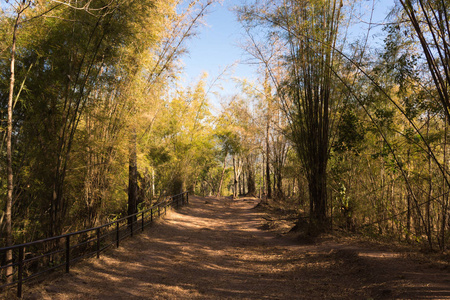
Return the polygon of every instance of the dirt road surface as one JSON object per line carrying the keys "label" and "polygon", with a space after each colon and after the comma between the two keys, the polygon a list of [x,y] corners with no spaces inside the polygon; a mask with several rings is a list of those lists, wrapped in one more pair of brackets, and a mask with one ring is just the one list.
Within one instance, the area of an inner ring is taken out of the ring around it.
{"label": "dirt road surface", "polygon": [[90,259],[74,266],[70,274],[62,274],[35,287],[25,287],[24,299],[400,299],[450,299],[450,270],[431,263],[413,261],[395,253],[349,243],[337,243],[332,240],[309,244],[261,230],[263,212],[255,207],[257,199],[241,199],[237,200],[205,198],[190,196],[190,205],[172,212],[139,235],[122,243],[118,249],[107,251],[98,259]]}

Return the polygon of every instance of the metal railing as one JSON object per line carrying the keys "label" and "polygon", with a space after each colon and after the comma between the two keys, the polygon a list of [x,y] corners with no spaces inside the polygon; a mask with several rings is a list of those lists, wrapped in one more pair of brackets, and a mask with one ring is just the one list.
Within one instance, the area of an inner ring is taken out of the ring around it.
{"label": "metal railing", "polygon": [[168,208],[177,208],[186,204],[189,202],[188,191],[180,194],[173,196],[147,209],[103,225],[96,227],[45,239],[35,241],[8,247],[0,248],[0,255],[4,255],[8,251],[13,250],[13,260],[7,264],[0,266],[0,274],[2,274],[4,269],[13,267],[13,282],[7,283],[5,278],[0,278],[0,292],[7,287],[17,285],[17,296],[21,299],[22,293],[23,283],[59,268],[65,268],[65,272],[69,272],[72,264],[86,257],[93,256],[99,257],[101,252],[113,246],[119,247],[120,241],[133,234],[139,230],[143,231],[145,227],[152,223],[154,219],[166,214]]}

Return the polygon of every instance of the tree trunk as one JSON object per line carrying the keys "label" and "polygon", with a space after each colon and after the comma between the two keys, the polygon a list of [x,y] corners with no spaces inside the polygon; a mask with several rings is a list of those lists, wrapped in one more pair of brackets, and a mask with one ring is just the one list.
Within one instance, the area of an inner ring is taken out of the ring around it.
{"label": "tree trunk", "polygon": [[243,169],[241,178],[242,180],[242,185],[241,183],[242,190],[241,194],[244,195],[246,195],[246,174],[245,169]]}
{"label": "tree trunk", "polygon": [[326,172],[323,166],[317,166],[313,172],[308,183],[309,188],[310,206],[310,232],[313,233],[325,231],[328,225],[326,215],[327,205]]}
{"label": "tree trunk", "polygon": [[409,192],[408,191],[407,198],[407,225],[406,223],[407,228],[406,239],[408,243],[410,241],[411,225],[411,196]]}
{"label": "tree trunk", "polygon": [[[6,246],[10,246],[13,244],[12,225],[12,208],[14,187],[13,182],[12,153],[12,136],[13,124],[12,125],[13,118],[13,101],[15,81],[15,62],[16,40],[16,35],[21,12],[19,12],[15,21],[13,32],[12,47],[11,46],[10,82],[8,102],[7,121],[7,139],[6,143],[7,153],[7,189],[6,210],[5,214],[6,220]],[[6,270],[7,283],[12,283],[13,268],[9,266]],[[6,264],[12,263],[13,256],[12,254],[12,250],[6,251]]]}
{"label": "tree trunk", "polygon": [[270,178],[270,150],[269,137],[272,109],[271,104],[272,100],[272,96],[271,87],[269,83],[269,73],[267,69],[265,73],[264,90],[264,95],[267,102],[266,123],[266,133],[265,140],[266,152],[265,178],[266,196],[266,200],[272,198],[272,194]]}
{"label": "tree trunk", "polygon": [[220,197],[221,196],[221,192],[223,181],[225,171],[226,167],[226,160],[227,154],[226,152],[224,157],[223,164],[223,168],[219,184],[217,195],[217,197]]}
{"label": "tree trunk", "polygon": [[276,175],[277,176],[276,187],[276,195],[278,199],[282,199],[284,197],[284,193],[282,187],[282,179],[281,168],[278,168]]}
{"label": "tree trunk", "polygon": [[273,166],[273,180],[272,184],[273,184],[272,190],[273,194],[273,197],[276,201],[277,197],[277,179],[278,179],[277,175],[277,171],[274,163]]}
{"label": "tree trunk", "polygon": [[242,178],[240,177],[243,177],[239,175],[238,178],[238,196],[241,196],[242,194],[242,186],[241,182]]}
{"label": "tree trunk", "polygon": [[264,200],[263,196],[265,193],[265,184],[264,163],[264,155],[262,155],[262,159],[260,169],[261,167],[261,175],[260,179],[259,198],[261,198],[263,202]]}
{"label": "tree trunk", "polygon": [[271,199],[272,197],[271,181],[270,176],[270,161],[269,156],[270,152],[269,147],[269,122],[267,122],[266,131],[266,179],[267,195],[267,199]]}
{"label": "tree trunk", "polygon": [[156,194],[155,189],[155,172],[153,166],[152,168],[152,186],[151,184],[152,188],[152,198],[155,198]]}
{"label": "tree trunk", "polygon": [[[406,188],[407,195],[406,193],[407,207],[407,215],[406,226],[407,230],[406,235],[406,241],[409,242],[410,242],[411,229],[411,195],[409,190],[407,189]],[[407,154],[407,160],[408,164],[410,164],[410,149],[408,149]],[[406,176],[408,181],[409,178],[409,171],[411,167],[408,165],[408,170]]]}
{"label": "tree trunk", "polygon": [[236,164],[236,160],[234,154],[233,157],[233,163],[234,179],[234,185],[233,198],[237,198],[238,192],[237,174]]}
{"label": "tree trunk", "polygon": [[[432,189],[432,174],[431,161],[431,157],[432,153],[428,153],[428,172],[429,170],[428,183],[429,186],[428,191],[428,197],[426,205],[426,215],[425,222],[424,226],[426,227],[427,238],[429,246],[431,250],[433,249],[431,223],[431,213]],[[427,133],[426,131],[427,138],[429,138],[430,116],[429,112],[427,115]]]}
{"label": "tree trunk", "polygon": [[[137,171],[137,165],[136,142],[136,130],[134,127],[132,131],[132,136],[130,140],[129,164],[129,175],[128,198],[128,216],[137,212],[137,206],[138,200],[137,198],[138,194]],[[137,218],[136,217],[128,219],[129,224]]]}
{"label": "tree trunk", "polygon": [[254,174],[253,170],[252,161],[251,159],[247,159],[247,193],[251,196],[255,196],[256,189],[255,182]]}
{"label": "tree trunk", "polygon": [[[443,178],[442,187],[442,204],[441,221],[440,240],[441,240],[440,247],[441,251],[445,251],[446,222],[447,223],[448,200],[448,194],[445,192],[449,189],[446,185],[446,182],[445,177]],[[447,168],[447,164],[446,159],[447,161],[446,149],[448,129],[448,124],[446,119],[445,122],[444,138],[443,153],[443,166],[444,172],[443,176],[446,176]]]}

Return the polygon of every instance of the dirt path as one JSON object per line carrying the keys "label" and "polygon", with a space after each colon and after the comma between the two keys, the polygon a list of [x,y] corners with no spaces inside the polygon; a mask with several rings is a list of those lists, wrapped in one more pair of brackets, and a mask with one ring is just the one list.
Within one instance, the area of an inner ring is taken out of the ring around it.
{"label": "dirt path", "polygon": [[258,229],[261,224],[261,212],[257,209],[252,209],[256,204],[255,200],[221,200],[190,197],[191,204],[165,217],[164,221],[157,223],[135,238],[123,242],[121,248],[104,253],[99,260],[92,259],[75,266],[71,272],[33,289],[26,287],[25,299],[389,299],[393,298],[412,299],[450,299],[450,275],[448,270],[438,270],[435,265],[413,263],[393,253],[376,251],[363,247],[326,241],[312,245],[298,243]]}

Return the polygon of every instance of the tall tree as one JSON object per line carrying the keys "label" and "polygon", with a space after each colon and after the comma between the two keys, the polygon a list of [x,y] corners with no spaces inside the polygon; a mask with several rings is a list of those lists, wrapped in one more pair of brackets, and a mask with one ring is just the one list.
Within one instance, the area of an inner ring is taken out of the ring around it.
{"label": "tall tree", "polygon": [[[11,53],[10,60],[10,75],[9,92],[7,108],[7,130],[6,141],[7,161],[6,165],[7,171],[7,193],[5,217],[6,217],[6,246],[11,246],[13,243],[12,220],[12,210],[14,189],[13,160],[12,154],[13,154],[12,144],[13,122],[13,106],[15,83],[15,69],[17,34],[18,27],[20,23],[22,15],[27,8],[31,5],[31,1],[23,1],[21,2],[17,2],[13,7],[15,14],[12,33]],[[7,282],[12,282],[12,274],[13,268],[9,267],[6,271]],[[6,263],[12,263],[12,250],[6,252]]]}
{"label": "tall tree", "polygon": [[271,87],[269,81],[269,75],[266,71],[264,81],[264,97],[267,103],[266,120],[265,144],[265,155],[266,159],[265,172],[265,184],[267,191],[267,198],[270,199],[272,198],[272,192],[270,172],[270,138],[269,134],[271,125],[272,107],[272,94]]}
{"label": "tall tree", "polygon": [[[342,2],[335,0],[314,0],[301,2],[285,0],[276,2],[264,3],[254,7],[247,7],[241,11],[241,19],[251,24],[259,24],[262,28],[273,27],[267,30],[271,39],[274,35],[286,42],[287,48],[279,58],[285,57],[285,67],[287,75],[283,81],[277,81],[273,71],[269,69],[272,78],[275,82],[283,106],[283,110],[288,120],[291,132],[290,137],[305,169],[308,182],[310,205],[310,232],[317,232],[324,231],[328,227],[327,212],[327,169],[329,144],[331,100],[333,102],[333,74],[331,70],[336,61],[335,50],[341,16]],[[265,56],[263,52],[254,41],[253,45],[259,49],[255,51],[266,67],[270,68],[273,58]]]}
{"label": "tall tree", "polygon": [[[16,69],[15,78],[22,84],[14,88],[14,113],[12,141],[14,149],[13,164],[16,204],[11,213],[17,216],[11,227],[16,228],[16,242],[58,234],[66,230],[95,225],[98,219],[126,213],[126,179],[123,172],[129,161],[127,141],[132,125],[136,125],[138,143],[148,122],[139,123],[136,119],[143,120],[143,115],[154,115],[158,107],[153,112],[152,104],[160,102],[169,88],[168,82],[176,72],[175,62],[184,50],[180,46],[184,39],[192,35],[192,30],[204,11],[201,7],[208,6],[210,2],[194,1],[188,12],[175,8],[181,1],[114,1],[90,0],[86,1],[33,1],[27,12],[26,20],[21,18],[19,41],[15,59]],[[0,98],[3,112],[8,108],[8,97],[5,92],[9,86],[4,79],[10,76],[8,69],[2,68]],[[2,31],[1,38],[12,37],[12,24],[15,19],[11,13],[3,13],[1,23],[2,29],[11,27],[10,31]],[[2,40],[0,65],[6,66],[11,60],[3,46],[7,43]],[[26,91],[18,100],[20,91]],[[136,146],[138,159],[140,148]],[[8,118],[4,113],[4,124]],[[6,165],[6,158],[1,163]]]}
{"label": "tall tree", "polygon": [[416,34],[421,46],[433,81],[441,104],[448,120],[450,119],[450,97],[448,89],[450,82],[450,67],[448,63],[450,59],[450,30],[449,13],[450,5],[447,1],[425,0],[419,0],[415,1],[409,0],[400,0],[400,3],[406,15],[410,25]]}

